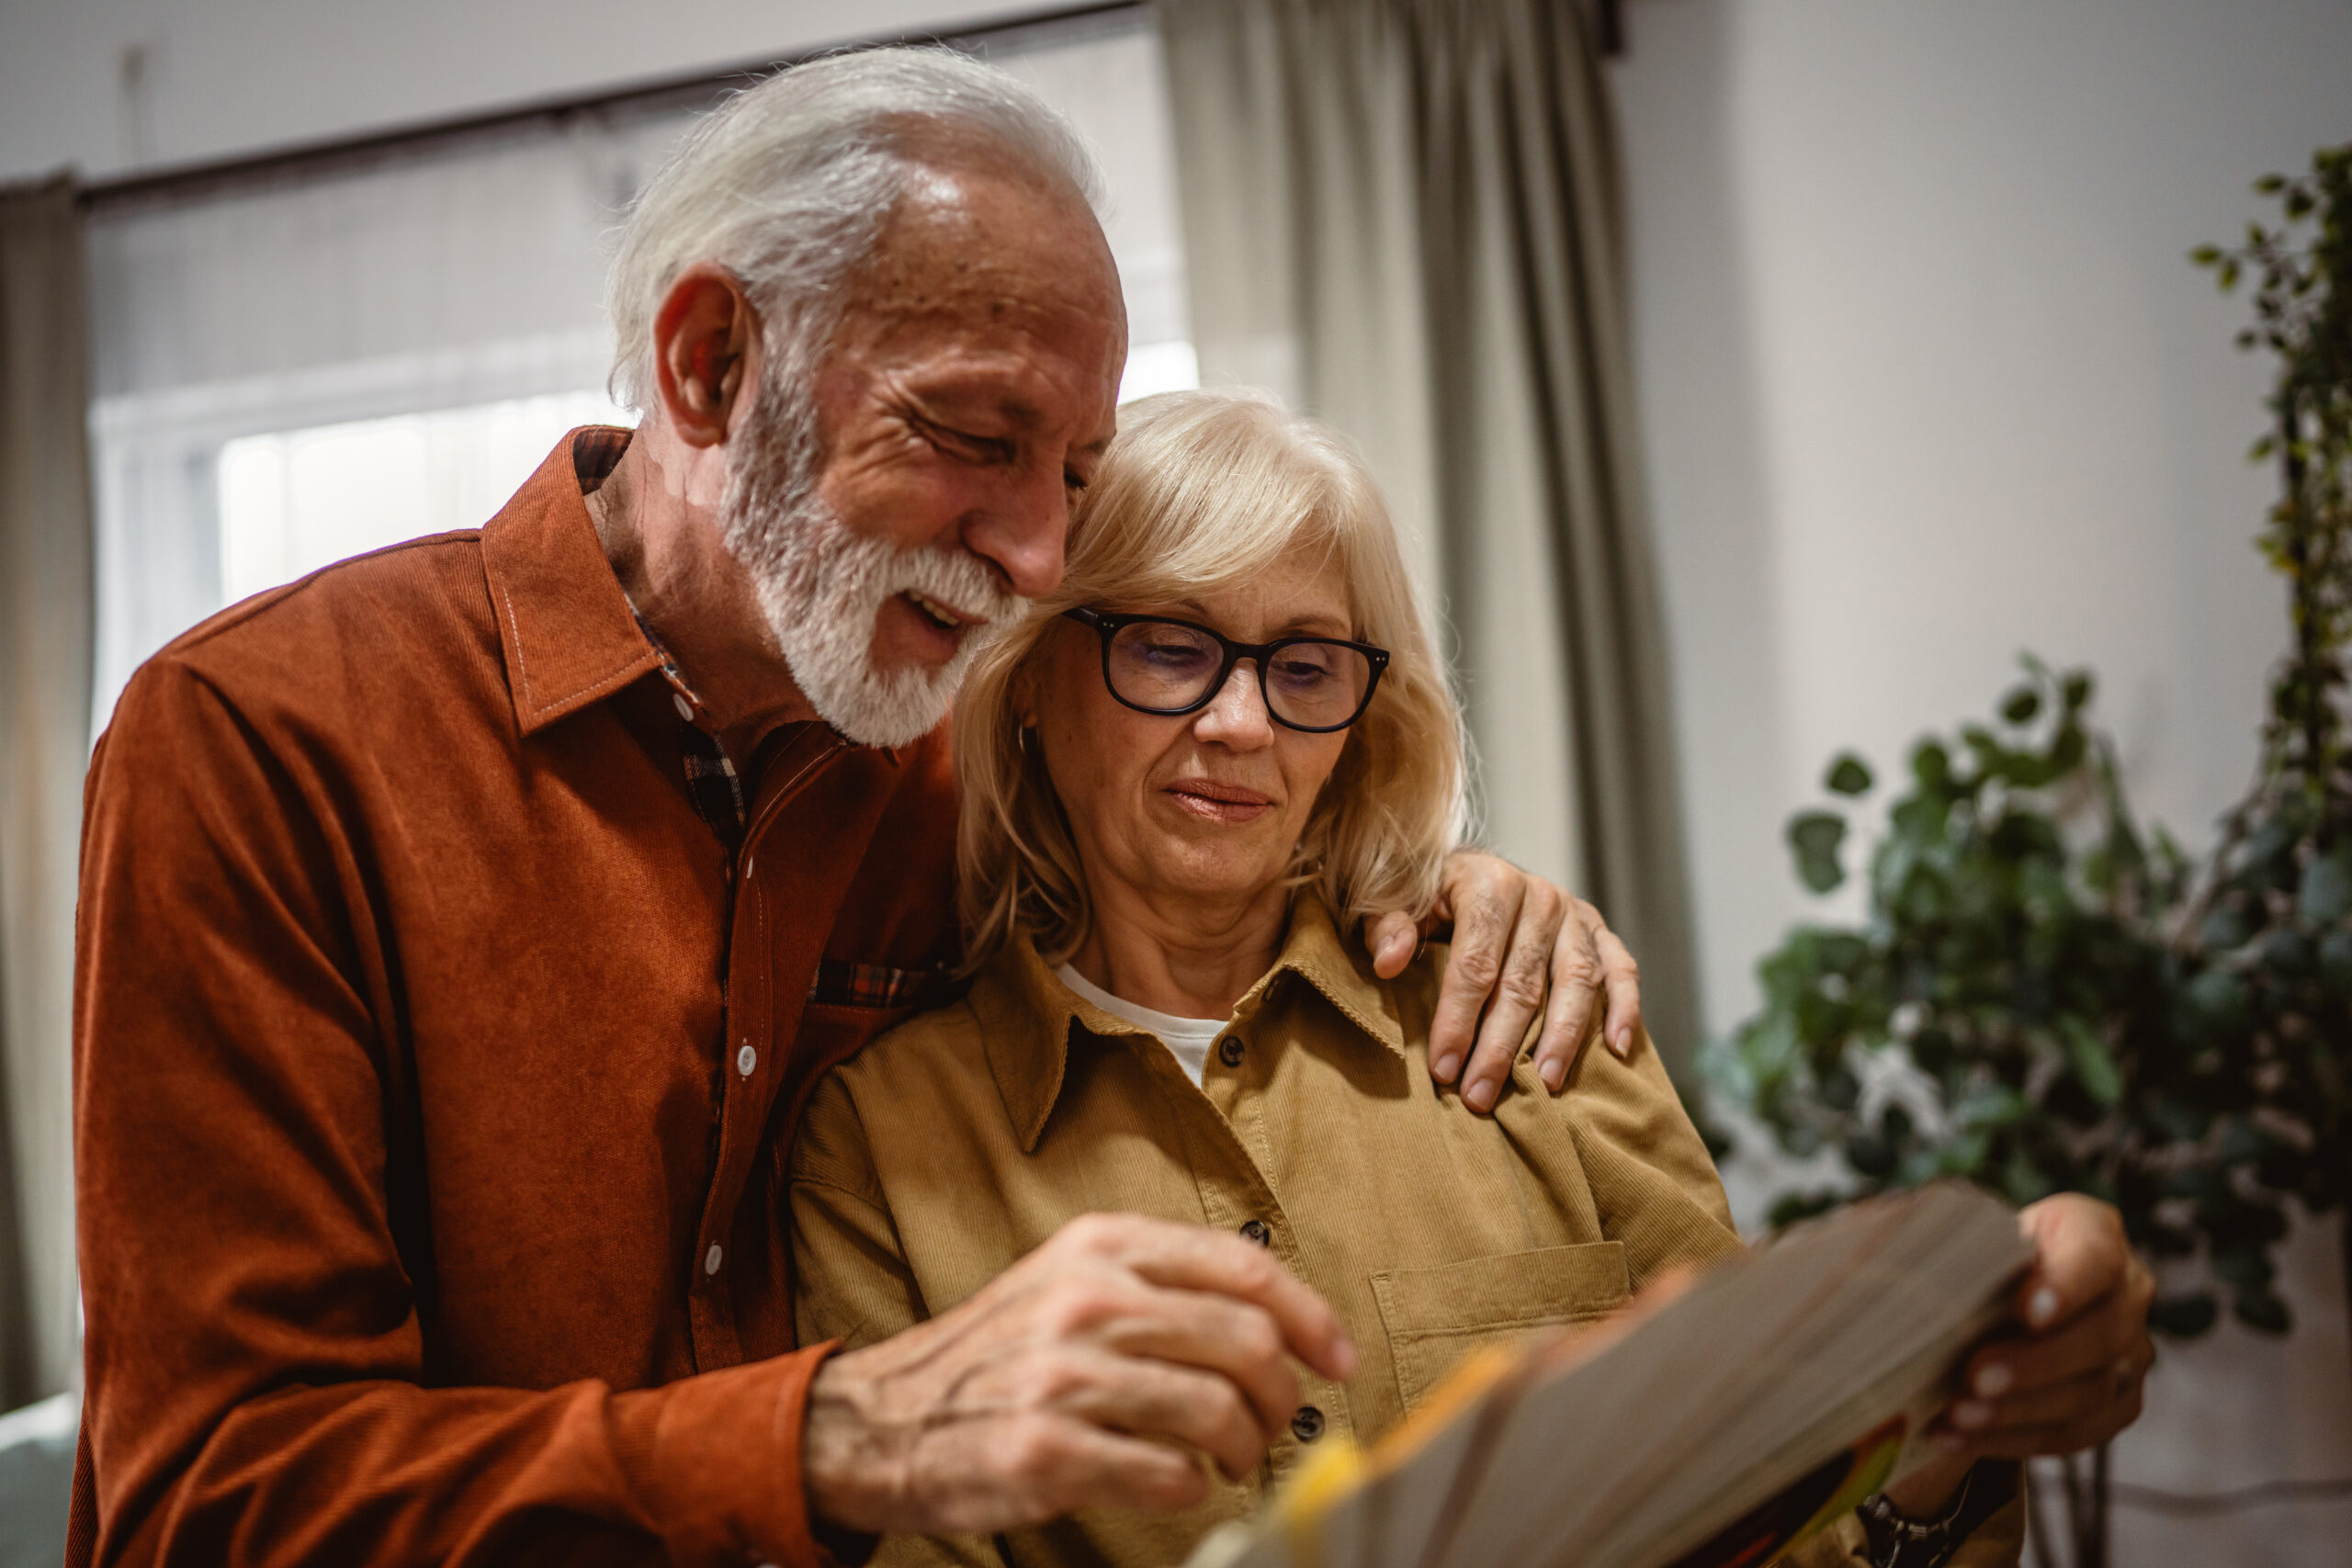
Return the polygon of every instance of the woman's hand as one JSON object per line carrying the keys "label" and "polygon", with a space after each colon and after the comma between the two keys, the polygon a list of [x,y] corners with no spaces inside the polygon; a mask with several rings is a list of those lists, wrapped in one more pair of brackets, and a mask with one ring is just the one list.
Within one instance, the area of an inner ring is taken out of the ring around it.
{"label": "woman's hand", "polygon": [[2139,1417],[2144,1378],[2155,1357],[2146,1324],[2154,1277],[2130,1247],[2116,1209],[2082,1194],[2060,1194],[2029,1206],[2018,1214],[2021,1229],[2038,1247],[2038,1258],[2016,1291],[2013,1324],[1977,1348],[1963,1367],[1958,1399],[1943,1413],[1938,1430],[1949,1450],[1943,1460],[1887,1492],[1897,1509],[1915,1517],[1931,1517],[1975,1458],[2018,1459],[2077,1452],[2105,1443]]}
{"label": "woman's hand", "polygon": [[1604,1039],[1620,1059],[1629,1058],[1640,1040],[1639,966],[1591,904],[1481,851],[1457,851],[1446,861],[1438,905],[1421,925],[1396,911],[1368,920],[1364,936],[1378,975],[1393,978],[1409,963],[1421,939],[1451,927],[1452,953],[1431,1023],[1429,1056],[1431,1077],[1442,1085],[1459,1079],[1464,1101],[1481,1112],[1493,1107],[1529,1026],[1542,1008],[1545,1021],[1532,1058],[1541,1078],[1555,1093],[1564,1085],[1605,1003]]}

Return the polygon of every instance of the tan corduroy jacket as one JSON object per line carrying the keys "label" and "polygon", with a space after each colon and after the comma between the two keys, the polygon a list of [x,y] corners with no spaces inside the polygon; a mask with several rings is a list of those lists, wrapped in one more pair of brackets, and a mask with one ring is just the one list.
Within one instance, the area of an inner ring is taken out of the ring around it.
{"label": "tan corduroy jacket", "polygon": [[[1153,1036],[1076,997],[1022,940],[981,969],[966,1000],[904,1023],[819,1085],[792,1154],[790,1191],[801,1338],[869,1344],[961,1302],[1073,1217],[1093,1211],[1132,1212],[1235,1229],[1262,1241],[1341,1314],[1360,1352],[1357,1374],[1343,1386],[1306,1374],[1303,1408],[1258,1475],[1174,1517],[1099,1510],[992,1539],[886,1540],[879,1563],[967,1562],[1056,1567],[1177,1564],[1214,1523],[1246,1514],[1302,1460],[1306,1445],[1344,1431],[1368,1441],[1396,1422],[1469,1348],[1605,1314],[1671,1264],[1704,1264],[1739,1247],[1713,1165],[1651,1049],[1628,1063],[1589,1049],[1566,1094],[1545,1093],[1523,1054],[1492,1116],[1476,1115],[1429,1079],[1424,1046],[1445,954],[1432,949],[1393,983],[1377,980],[1312,896],[1301,898],[1279,962],[1241,1000],[1197,1088]],[[2014,1561],[2022,1519],[2014,1505],[1981,1529],[1955,1562],[1976,1568]],[[1852,1522],[1799,1554],[1807,1565],[1864,1562]]]}

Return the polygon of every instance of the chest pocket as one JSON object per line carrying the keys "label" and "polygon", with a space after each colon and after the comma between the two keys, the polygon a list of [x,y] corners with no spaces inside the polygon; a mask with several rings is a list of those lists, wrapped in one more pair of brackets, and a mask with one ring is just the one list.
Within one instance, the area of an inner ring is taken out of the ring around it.
{"label": "chest pocket", "polygon": [[1615,1240],[1484,1257],[1449,1265],[1377,1272],[1370,1279],[1391,1348],[1400,1398],[1408,1412],[1418,1407],[1464,1354],[1487,1345],[1510,1345],[1541,1327],[1586,1322],[1604,1315],[1630,1297],[1629,1276],[1623,1246]]}

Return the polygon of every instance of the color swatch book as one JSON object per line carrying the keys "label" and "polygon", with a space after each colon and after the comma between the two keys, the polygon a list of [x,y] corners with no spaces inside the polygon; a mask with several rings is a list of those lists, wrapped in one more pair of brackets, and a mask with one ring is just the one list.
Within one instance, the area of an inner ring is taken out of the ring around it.
{"label": "color swatch book", "polygon": [[1947,1400],[1950,1378],[1965,1348],[2003,1316],[2010,1290],[2033,1254],[2009,1208],[1975,1189],[1950,1183],[1864,1201],[1789,1230],[1768,1245],[1720,1265],[1598,1354],[1567,1329],[1469,1355],[1414,1415],[1368,1450],[1340,1444],[1317,1453],[1253,1524],[1225,1527],[1201,1544],[1188,1568],[1758,1568],[1933,1455],[1920,1430]]}

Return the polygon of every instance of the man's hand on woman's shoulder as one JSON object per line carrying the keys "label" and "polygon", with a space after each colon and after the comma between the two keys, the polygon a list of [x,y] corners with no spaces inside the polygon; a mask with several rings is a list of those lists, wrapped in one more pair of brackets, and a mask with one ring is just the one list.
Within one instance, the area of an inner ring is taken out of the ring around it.
{"label": "man's hand on woman's shoulder", "polygon": [[1638,965],[1593,906],[1551,883],[1480,851],[1456,851],[1446,862],[1438,905],[1421,923],[1395,911],[1367,919],[1363,937],[1378,975],[1391,978],[1403,971],[1425,936],[1451,928],[1452,952],[1431,1026],[1429,1056],[1431,1076],[1441,1084],[1459,1082],[1464,1101],[1482,1112],[1495,1104],[1523,1039],[1541,1009],[1544,1023],[1532,1057],[1537,1073],[1557,1093],[1598,1022],[1610,1050],[1625,1059],[1638,1047],[1641,1023]]}
{"label": "man's hand on woman's shoulder", "polygon": [[1350,1375],[1355,1354],[1335,1313],[1263,1248],[1219,1231],[1132,1214],[1092,1214],[1075,1220],[962,1304],[873,1346],[829,1358],[811,1382],[802,1460],[811,1517],[845,1529],[879,1533],[983,1533],[1028,1525],[1094,1505],[1172,1512],[1201,1501],[1207,1488],[1195,1455],[1212,1458],[1229,1477],[1250,1474],[1298,1407],[1294,1359],[1335,1380]]}

